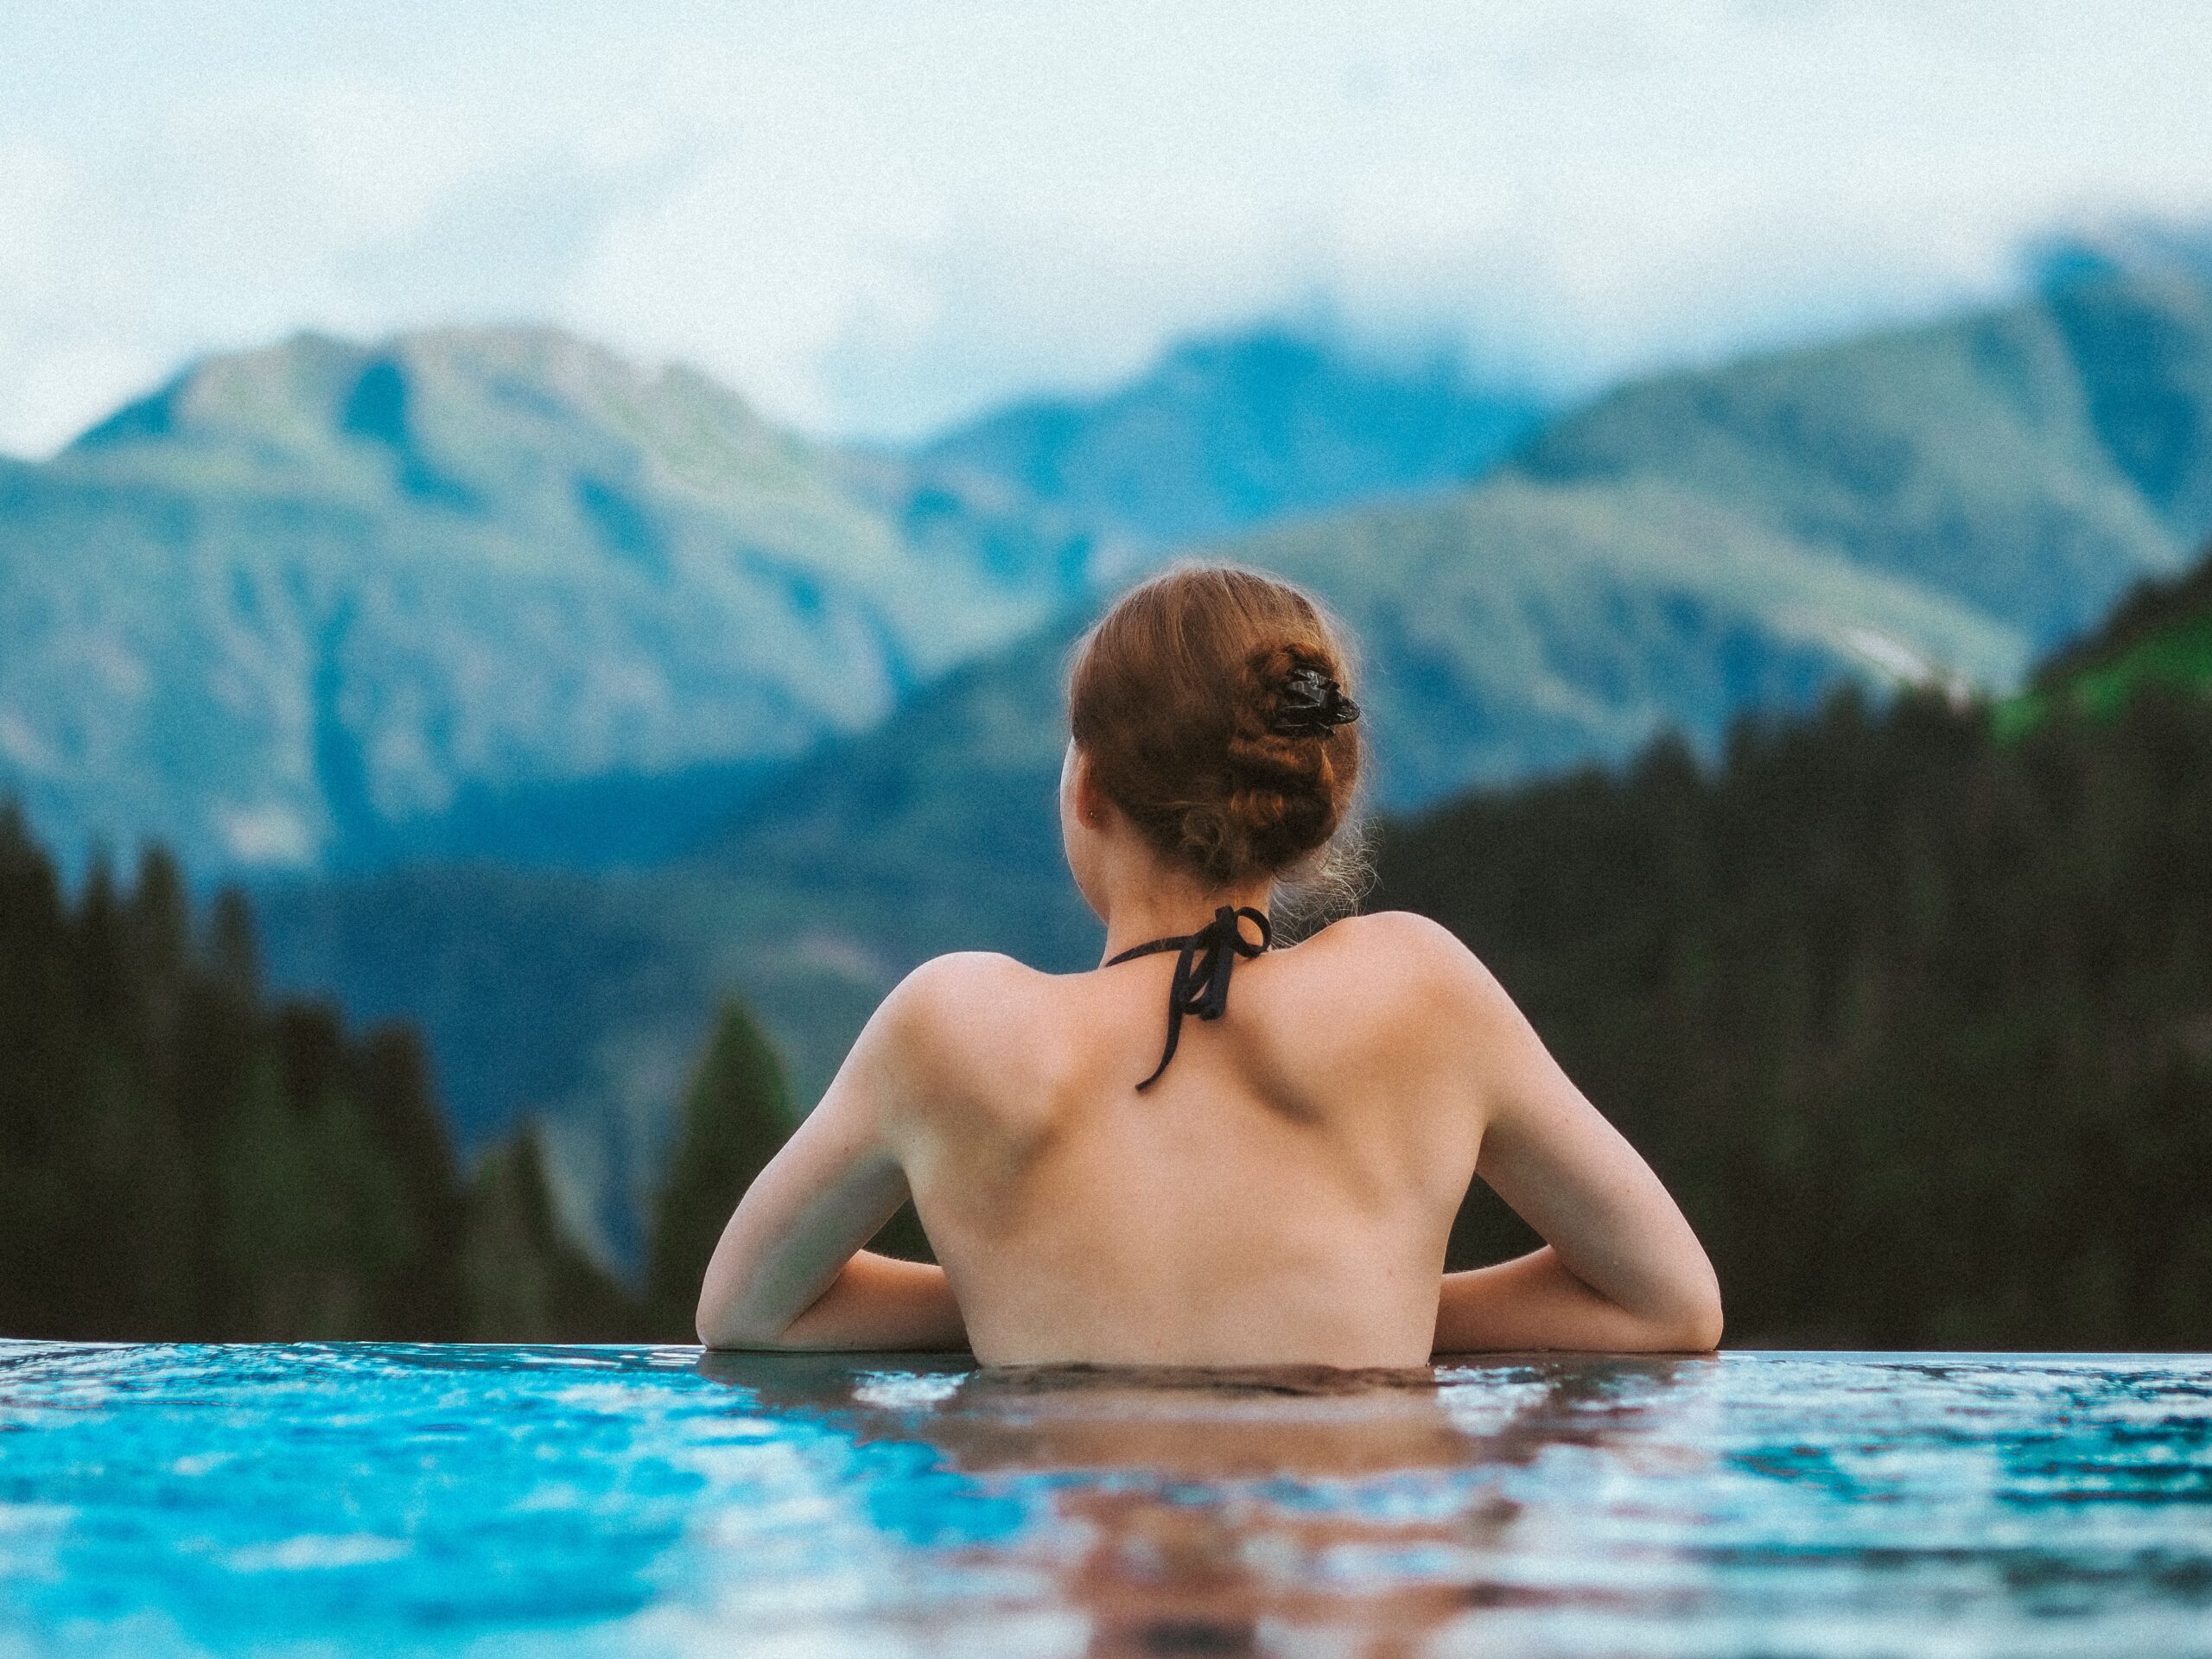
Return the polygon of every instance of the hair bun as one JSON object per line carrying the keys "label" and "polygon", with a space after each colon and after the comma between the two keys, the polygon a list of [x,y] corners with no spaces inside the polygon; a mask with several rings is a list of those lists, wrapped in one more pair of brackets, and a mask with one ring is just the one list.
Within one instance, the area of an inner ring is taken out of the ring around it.
{"label": "hair bun", "polygon": [[1319,641],[1267,645],[1250,653],[1245,664],[1243,695],[1227,747],[1229,796],[1224,805],[1230,830],[1249,862],[1274,868],[1293,862],[1330,837],[1341,817],[1345,795],[1328,741],[1337,728],[1357,717],[1357,706],[1344,696]]}
{"label": "hair bun", "polygon": [[1106,791],[1162,852],[1215,885],[1303,868],[1329,847],[1348,812],[1361,766],[1357,705],[1343,690],[1344,652],[1327,619],[1308,597],[1279,579],[1233,566],[1173,569],[1130,591],[1084,639],[1070,679],[1071,727]]}

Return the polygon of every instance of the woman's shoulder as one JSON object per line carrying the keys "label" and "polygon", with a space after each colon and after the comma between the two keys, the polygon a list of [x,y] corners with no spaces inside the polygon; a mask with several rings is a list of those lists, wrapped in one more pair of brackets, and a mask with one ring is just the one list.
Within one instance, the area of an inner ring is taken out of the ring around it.
{"label": "woman's shoulder", "polygon": [[1311,944],[1327,939],[1359,942],[1362,945],[1397,947],[1421,951],[1454,951],[1467,955],[1466,947],[1445,925],[1415,912],[1389,910],[1357,913],[1339,918],[1310,936],[1303,944]]}
{"label": "woman's shoulder", "polygon": [[903,1070],[934,1077],[964,1071],[975,1053],[1004,1048],[1010,1033],[1034,1025],[1039,1004],[1052,978],[1005,955],[985,951],[960,951],[930,958],[909,971],[877,1008],[870,1034]]}
{"label": "woman's shoulder", "polygon": [[1009,997],[1020,998],[1039,989],[1050,977],[1008,956],[989,951],[973,950],[948,953],[925,960],[908,972],[884,1001],[881,1010],[899,1029],[924,1032],[950,1023],[964,1026],[981,1012],[1003,1007]]}
{"label": "woman's shoulder", "polygon": [[957,995],[978,986],[998,987],[1020,980],[1042,980],[1048,976],[1009,956],[988,950],[963,950],[947,953],[926,959],[906,974],[893,995],[912,996]]}
{"label": "woman's shoulder", "polygon": [[1406,911],[1385,911],[1345,917],[1317,931],[1295,947],[1299,956],[1364,997],[1417,1020],[1447,1012],[1463,1015],[1503,995],[1501,987],[1474,952],[1452,931],[1426,916]]}
{"label": "woman's shoulder", "polygon": [[1470,949],[1446,927],[1426,916],[1406,911],[1385,911],[1350,915],[1334,921],[1302,941],[1297,949],[1321,955],[1357,956],[1367,967],[1395,965],[1411,973],[1459,973],[1480,969],[1480,963]]}

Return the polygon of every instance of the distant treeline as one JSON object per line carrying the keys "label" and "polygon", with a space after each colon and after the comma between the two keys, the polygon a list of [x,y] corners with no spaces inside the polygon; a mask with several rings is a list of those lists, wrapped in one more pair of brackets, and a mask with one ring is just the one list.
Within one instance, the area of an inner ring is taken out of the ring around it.
{"label": "distant treeline", "polygon": [[[2088,721],[2061,709],[2016,742],[1993,739],[1988,712],[1915,696],[1878,712],[1848,695],[1802,722],[1738,729],[1717,769],[1704,771],[1678,743],[1660,742],[1632,768],[1472,797],[1384,837],[1379,902],[1423,912],[1446,923],[1488,962],[1583,1089],[1656,1165],[1710,1248],[1726,1292],[1732,1340],[1927,1347],[2212,1348],[2212,701],[2148,684],[2113,719]],[[1478,1189],[1454,1235],[1458,1262],[1494,1259],[1530,1242],[1521,1224]]]}
{"label": "distant treeline", "polygon": [[157,849],[145,855],[127,892],[99,861],[73,901],[15,810],[0,806],[0,1335],[157,1339],[447,1338],[503,1339],[689,1338],[696,1280],[732,1199],[773,1147],[789,1115],[774,1058],[741,1011],[729,1010],[686,1105],[689,1124],[658,1219],[649,1281],[642,1295],[620,1287],[569,1243],[557,1224],[535,1140],[527,1134],[493,1151],[462,1179],[415,1038],[398,1027],[349,1035],[329,1006],[264,998],[246,903],[226,892],[197,925],[175,862]]}

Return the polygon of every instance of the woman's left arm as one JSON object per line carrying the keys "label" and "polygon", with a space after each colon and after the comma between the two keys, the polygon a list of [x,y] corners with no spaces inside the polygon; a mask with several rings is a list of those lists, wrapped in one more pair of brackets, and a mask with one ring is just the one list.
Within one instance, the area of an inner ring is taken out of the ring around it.
{"label": "woman's left arm", "polygon": [[709,1348],[767,1350],[958,1350],[969,1345],[964,1324],[943,1268],[871,1254],[861,1249],[908,1196],[907,1179],[881,1128],[899,1086],[897,992],[864,1031],[825,1096],[747,1191],[722,1234],[706,1272],[697,1310],[697,1334]]}
{"label": "woman's left arm", "polygon": [[1719,1283],[1706,1253],[1680,1208],[1647,1163],[1573,1084],[1493,976],[1454,940],[1443,946],[1457,1026],[1481,1058],[1489,1103],[1474,1172],[1547,1242],[1541,1249],[1508,1262],[1442,1276],[1434,1343],[1437,1352],[1538,1349],[1588,1351],[1707,1351],[1717,1346],[1724,1325]]}

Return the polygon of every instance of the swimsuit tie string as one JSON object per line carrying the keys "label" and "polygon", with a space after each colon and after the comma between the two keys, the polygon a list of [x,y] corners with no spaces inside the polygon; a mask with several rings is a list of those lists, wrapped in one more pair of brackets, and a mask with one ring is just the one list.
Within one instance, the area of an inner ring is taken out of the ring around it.
{"label": "swimsuit tie string", "polygon": [[[1192,1014],[1204,1020],[1218,1020],[1225,1011],[1230,976],[1236,957],[1256,957],[1268,949],[1273,939],[1268,915],[1253,907],[1217,906],[1213,921],[1193,934],[1157,939],[1117,954],[1103,965],[1112,966],[1145,956],[1172,950],[1179,952],[1170,994],[1166,1044],[1162,1057],[1152,1074],[1136,1087],[1140,1092],[1148,1089],[1165,1071],[1177,1051],[1183,1017]],[[1242,932],[1241,919],[1248,918],[1258,927],[1257,944],[1249,943]]]}

